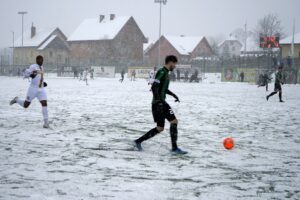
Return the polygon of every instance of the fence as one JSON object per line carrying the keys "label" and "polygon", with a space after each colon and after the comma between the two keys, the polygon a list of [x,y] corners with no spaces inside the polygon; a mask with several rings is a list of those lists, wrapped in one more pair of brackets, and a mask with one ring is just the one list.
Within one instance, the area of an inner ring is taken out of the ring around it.
{"label": "fence", "polygon": [[[292,60],[288,59],[282,59],[280,60],[275,57],[262,56],[258,57],[239,57],[231,59],[224,59],[220,58],[216,59],[209,59],[195,60],[188,63],[180,63],[183,64],[188,64],[192,66],[188,74],[192,74],[196,69],[200,73],[220,73],[224,74],[231,71],[235,73],[237,77],[241,72],[247,73],[244,76],[247,77],[247,74],[251,74],[252,78],[247,80],[251,82],[256,81],[260,74],[265,73],[271,73],[275,72],[278,62],[284,63],[284,67],[285,75],[287,83],[300,83],[300,59],[296,59]],[[57,66],[44,63],[46,73],[54,73],[58,76],[74,76],[74,72],[79,72],[85,69],[85,66],[71,66],[63,65]],[[16,66],[2,65],[0,68],[0,75],[13,76],[21,76],[23,72],[29,66]],[[116,73],[120,73],[123,69],[126,71],[128,70],[128,66],[115,66]],[[238,78],[236,78],[229,81],[238,81]],[[255,78],[252,77],[255,72]],[[246,77],[245,81],[247,81]]]}

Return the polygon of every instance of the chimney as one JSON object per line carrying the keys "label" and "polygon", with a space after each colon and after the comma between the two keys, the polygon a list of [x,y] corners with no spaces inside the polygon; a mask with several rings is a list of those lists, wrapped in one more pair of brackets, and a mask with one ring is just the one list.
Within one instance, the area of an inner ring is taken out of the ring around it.
{"label": "chimney", "polygon": [[114,20],[115,18],[115,14],[110,14],[110,20]]}
{"label": "chimney", "polygon": [[36,34],[36,27],[32,25],[34,24],[32,22],[31,31],[31,38],[33,38]]}
{"label": "chimney", "polygon": [[105,16],[106,15],[100,15],[99,22],[100,23],[104,20]]}

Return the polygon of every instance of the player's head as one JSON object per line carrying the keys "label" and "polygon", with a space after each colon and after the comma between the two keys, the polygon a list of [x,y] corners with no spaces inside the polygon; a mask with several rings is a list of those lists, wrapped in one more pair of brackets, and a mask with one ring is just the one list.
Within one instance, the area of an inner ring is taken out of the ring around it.
{"label": "player's head", "polygon": [[36,57],[36,63],[40,66],[44,65],[43,64],[43,56],[39,55]]}
{"label": "player's head", "polygon": [[279,67],[278,65],[278,70],[281,71],[283,70],[284,64],[282,63],[280,63]]}
{"label": "player's head", "polygon": [[173,71],[176,67],[177,61],[178,63],[177,57],[173,55],[168,55],[170,56],[166,56],[165,61],[165,66],[171,71]]}

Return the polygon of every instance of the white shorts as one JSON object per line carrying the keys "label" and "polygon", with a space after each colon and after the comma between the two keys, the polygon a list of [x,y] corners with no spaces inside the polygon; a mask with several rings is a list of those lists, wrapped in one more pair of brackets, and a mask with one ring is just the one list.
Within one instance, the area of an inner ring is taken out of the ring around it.
{"label": "white shorts", "polygon": [[27,93],[26,97],[26,101],[31,102],[34,98],[38,98],[39,101],[47,100],[47,97],[46,92],[44,88],[33,87],[29,87]]}

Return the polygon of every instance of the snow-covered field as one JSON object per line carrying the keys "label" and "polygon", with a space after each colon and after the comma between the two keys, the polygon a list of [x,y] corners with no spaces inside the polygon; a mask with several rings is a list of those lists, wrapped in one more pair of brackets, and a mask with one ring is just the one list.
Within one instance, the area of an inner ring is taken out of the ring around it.
{"label": "snow-covered field", "polygon": [[[180,104],[174,103],[172,99],[167,98],[179,119],[179,145],[190,152],[187,156],[174,156],[169,153],[170,143],[168,122],[164,133],[144,143],[145,152],[130,151],[130,141],[140,136],[154,126],[150,109],[151,95],[148,84],[143,80],[132,82],[126,80],[122,85],[117,79],[96,79],[87,86],[82,82],[69,78],[47,78],[48,86],[49,112],[52,129],[42,129],[42,120],[41,107],[36,99],[27,111],[17,105],[9,106],[8,101],[15,96],[25,97],[28,82],[19,78],[0,77],[0,200],[27,199],[41,200],[46,199],[119,199],[142,200],[165,199],[202,199],[207,200],[220,199],[225,200],[244,199],[300,199],[300,85],[283,85],[285,103],[279,104],[277,95],[266,102],[264,88],[258,88],[254,85],[243,83],[218,83],[214,84],[184,83],[171,83],[170,88],[182,99]],[[230,151],[223,149],[222,139],[230,136],[235,139],[236,147]],[[270,85],[271,91],[274,85]]]}

